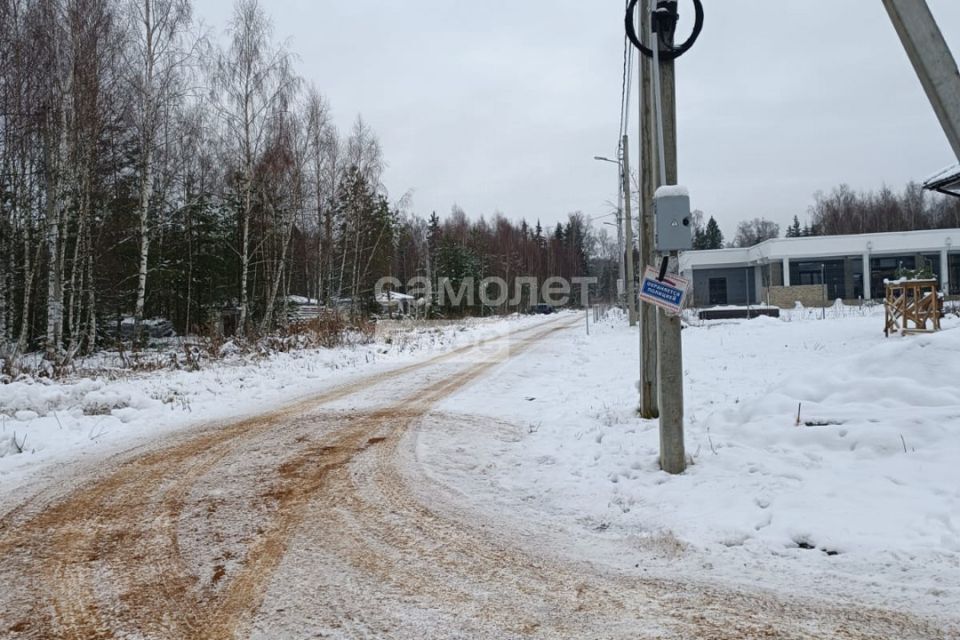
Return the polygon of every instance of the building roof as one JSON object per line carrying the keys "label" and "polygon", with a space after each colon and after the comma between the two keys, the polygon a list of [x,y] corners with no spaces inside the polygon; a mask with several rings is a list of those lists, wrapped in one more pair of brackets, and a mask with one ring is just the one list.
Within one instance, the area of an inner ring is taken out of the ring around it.
{"label": "building roof", "polygon": [[682,272],[694,267],[731,267],[758,264],[785,259],[812,259],[853,256],[868,254],[875,255],[899,255],[916,252],[939,252],[956,244],[960,248],[960,228],[901,232],[772,239],[751,247],[687,252],[680,254],[680,266]]}
{"label": "building roof", "polygon": [[377,301],[381,304],[396,304],[400,302],[415,300],[414,296],[409,295],[398,292],[389,291],[385,291],[376,296]]}
{"label": "building roof", "polygon": [[955,163],[948,166],[936,173],[926,179],[923,185],[924,189],[935,191],[956,197],[960,197],[960,163]]}

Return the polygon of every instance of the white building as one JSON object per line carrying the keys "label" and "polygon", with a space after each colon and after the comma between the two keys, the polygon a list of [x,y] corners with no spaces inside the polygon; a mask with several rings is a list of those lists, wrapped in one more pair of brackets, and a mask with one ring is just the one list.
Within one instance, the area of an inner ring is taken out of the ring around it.
{"label": "white building", "polygon": [[388,314],[392,317],[394,314],[405,315],[409,315],[414,307],[416,300],[413,296],[393,291],[384,291],[377,295],[376,298],[383,312]]}
{"label": "white building", "polygon": [[894,278],[899,268],[916,269],[929,265],[940,281],[942,290],[952,295],[960,295],[960,228],[907,232],[773,239],[752,247],[703,251],[692,251],[681,254],[680,263],[681,273],[693,282],[693,304],[698,307],[768,303],[791,308],[797,300],[810,305],[841,299],[851,301],[884,298],[884,280]]}

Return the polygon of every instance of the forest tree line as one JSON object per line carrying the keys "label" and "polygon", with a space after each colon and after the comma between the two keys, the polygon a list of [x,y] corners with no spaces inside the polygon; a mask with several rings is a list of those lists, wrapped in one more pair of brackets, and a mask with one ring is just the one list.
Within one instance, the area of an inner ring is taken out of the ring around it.
{"label": "forest tree line", "polygon": [[801,227],[797,218],[787,231],[787,237],[796,237],[822,235],[842,235],[923,230],[949,228],[960,228],[960,199],[926,191],[919,183],[909,183],[899,194],[886,186],[876,191],[856,192],[845,184],[836,187],[828,194],[816,193],[814,203],[809,209],[809,222]]}
{"label": "forest tree line", "polygon": [[[785,231],[785,238],[894,232],[952,228],[960,228],[960,198],[929,192],[917,183],[909,183],[899,194],[886,186],[876,191],[857,192],[844,183],[827,193],[819,192],[814,195],[814,202],[809,208],[806,222],[802,225],[797,215]],[[749,247],[780,236],[780,226],[762,217],[739,222],[731,247]],[[695,248],[722,248],[722,235],[702,233],[700,246],[695,239]]]}
{"label": "forest tree line", "polygon": [[200,31],[189,0],[0,0],[0,349],[8,355],[43,348],[52,358],[69,359],[117,337],[123,317],[139,328],[152,316],[171,319],[179,333],[207,332],[228,309],[241,333],[266,333],[284,325],[286,296],[296,294],[361,312],[372,306],[373,285],[382,276],[462,277],[584,275],[598,257],[611,252],[609,240],[578,213],[550,230],[497,217],[471,221],[457,208],[445,219],[412,215],[406,197],[392,203],[381,181],[385,160],[377,136],[360,117],[346,133],[335,128],[327,98],[294,72],[291,53],[275,39],[268,14],[256,0],[238,0],[222,44]]}

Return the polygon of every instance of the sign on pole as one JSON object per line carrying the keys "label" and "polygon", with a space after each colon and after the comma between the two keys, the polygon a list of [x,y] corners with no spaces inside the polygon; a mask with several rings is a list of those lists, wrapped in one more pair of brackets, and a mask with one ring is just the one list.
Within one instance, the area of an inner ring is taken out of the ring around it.
{"label": "sign on pole", "polygon": [[639,296],[641,300],[662,308],[669,312],[679,314],[690,284],[689,280],[674,274],[667,274],[661,282],[658,271],[652,267],[646,267]]}

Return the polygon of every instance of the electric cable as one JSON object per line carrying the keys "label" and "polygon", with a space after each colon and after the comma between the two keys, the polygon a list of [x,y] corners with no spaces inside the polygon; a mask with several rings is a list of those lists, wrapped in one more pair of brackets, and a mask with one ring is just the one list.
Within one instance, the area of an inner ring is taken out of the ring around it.
{"label": "electric cable", "polygon": [[620,90],[620,134],[618,138],[623,136],[623,131],[625,126],[627,105],[627,88],[630,76],[629,69],[629,65],[630,41],[624,36],[623,43],[623,78]]}
{"label": "electric cable", "polygon": [[[695,15],[695,20],[693,30],[689,38],[682,44],[678,46],[671,45],[660,51],[660,57],[664,60],[674,60],[688,51],[694,44],[702,31],[704,19],[704,12],[701,0],[693,0]],[[653,50],[643,44],[640,38],[638,38],[634,22],[635,11],[638,0],[630,0],[627,9],[625,19],[625,26],[627,38],[647,57],[653,57]],[[676,20],[676,13],[671,18]]]}
{"label": "electric cable", "polygon": [[622,119],[621,136],[628,134],[629,130],[632,101],[632,96],[634,72],[634,49],[628,40],[625,44],[629,50],[627,62],[626,77],[626,83],[623,109],[625,114]]}
{"label": "electric cable", "polygon": [[626,126],[626,117],[628,84],[630,79],[629,61],[632,50],[631,44],[628,38],[624,36],[623,70],[621,94],[621,105],[618,140],[618,152],[617,157],[619,158],[620,141]]}

